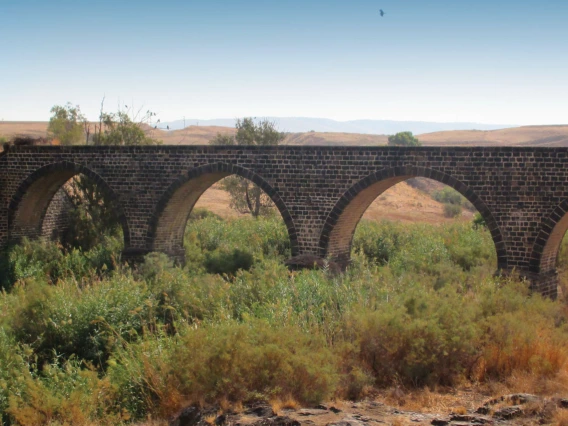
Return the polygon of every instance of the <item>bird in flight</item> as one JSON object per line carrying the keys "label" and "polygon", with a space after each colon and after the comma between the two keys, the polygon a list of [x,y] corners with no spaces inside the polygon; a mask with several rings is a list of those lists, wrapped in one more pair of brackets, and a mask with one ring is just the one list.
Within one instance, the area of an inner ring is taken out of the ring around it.
{"label": "bird in flight", "polygon": [[380,14],[382,18],[383,17],[385,13],[384,12],[381,8],[380,10]]}

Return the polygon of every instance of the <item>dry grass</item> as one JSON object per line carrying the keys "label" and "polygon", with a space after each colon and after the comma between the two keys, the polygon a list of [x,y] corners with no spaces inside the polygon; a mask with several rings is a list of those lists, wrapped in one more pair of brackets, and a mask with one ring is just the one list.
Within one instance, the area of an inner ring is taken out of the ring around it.
{"label": "dry grass", "polygon": [[204,417],[204,421],[211,426],[215,424],[215,421],[218,416],[217,414],[212,414]]}
{"label": "dry grass", "polygon": [[425,145],[456,145],[479,146],[566,146],[568,143],[568,126],[564,125],[557,126],[526,126],[513,128],[488,131],[465,130],[437,132],[419,135],[420,141]]}
{"label": "dry grass", "polygon": [[[484,356],[480,361],[476,377],[480,382],[489,380],[487,373],[492,377],[505,377],[504,384],[513,381],[515,387],[522,388],[517,391],[527,392],[538,390],[543,393],[545,387],[557,382],[550,378],[558,378],[565,372],[568,359],[568,353],[561,342],[555,342],[543,332],[539,340],[530,344],[524,344],[520,341],[515,344],[515,351],[504,351],[499,342],[491,343],[484,349]],[[568,385],[567,382],[561,386]]]}
{"label": "dry grass", "polygon": [[403,410],[410,411],[418,411],[426,413],[454,413],[459,414],[474,410],[479,406],[487,399],[487,395],[483,394],[480,389],[474,389],[465,386],[462,388],[436,389],[432,390],[427,387],[420,389],[402,391],[404,390],[393,391],[393,388],[382,393],[380,398],[385,404],[395,406]]}
{"label": "dry grass", "polygon": [[490,381],[482,385],[478,386],[479,391],[487,394],[493,397],[514,393],[528,393],[535,394],[546,397],[555,397],[559,396],[566,397],[568,394],[568,369],[565,367],[552,377],[545,377],[534,373],[520,372],[516,373],[502,381]]}
{"label": "dry grass", "polygon": [[558,409],[554,415],[553,418],[553,423],[551,423],[555,426],[568,426],[568,409]]}
{"label": "dry grass", "polygon": [[301,408],[300,403],[291,396],[287,396],[286,398],[276,398],[269,401],[269,403],[273,411],[277,416],[282,415],[282,410],[288,409],[295,410]]}
{"label": "dry grass", "polygon": [[269,401],[269,403],[275,415],[280,416],[281,414],[281,410],[283,409],[282,402],[280,399],[273,399]]}
{"label": "dry grass", "polygon": [[300,403],[290,395],[286,396],[288,397],[282,398],[276,398],[269,401],[270,406],[276,415],[282,415],[281,410],[287,409],[296,410],[301,407]]}

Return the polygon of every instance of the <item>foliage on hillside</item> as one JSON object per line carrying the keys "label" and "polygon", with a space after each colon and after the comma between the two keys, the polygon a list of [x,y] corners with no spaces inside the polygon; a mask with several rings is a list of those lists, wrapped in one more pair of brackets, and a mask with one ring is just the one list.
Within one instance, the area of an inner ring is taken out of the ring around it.
{"label": "foliage on hillside", "polygon": [[[107,237],[105,245],[84,252],[77,249],[62,250],[52,243],[26,241],[4,253],[1,274],[7,276],[0,299],[0,409],[5,423],[31,424],[117,424],[139,419],[167,417],[189,402],[235,404],[252,400],[290,397],[307,404],[334,397],[356,399],[364,396],[372,389],[396,384],[404,387],[452,385],[464,380],[483,381],[501,380],[521,372],[553,378],[566,371],[568,332],[564,305],[528,293],[526,283],[494,276],[495,252],[488,231],[464,223],[435,228],[424,225],[404,226],[392,223],[361,222],[354,240],[354,262],[344,275],[332,276],[323,271],[288,272],[281,261],[289,255],[288,233],[280,218],[226,220],[198,211],[188,225],[185,239],[188,262],[184,268],[175,267],[163,254],[149,254],[144,263],[133,269],[119,264],[121,246],[117,237]],[[228,264],[233,267],[214,273],[216,267]],[[223,256],[236,259],[227,263]]]}

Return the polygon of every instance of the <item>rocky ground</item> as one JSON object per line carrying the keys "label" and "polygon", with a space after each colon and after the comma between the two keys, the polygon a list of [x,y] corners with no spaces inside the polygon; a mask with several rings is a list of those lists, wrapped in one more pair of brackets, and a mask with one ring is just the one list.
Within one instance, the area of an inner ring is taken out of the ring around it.
{"label": "rocky ground", "polygon": [[485,425],[555,425],[559,426],[568,425],[568,399],[558,398],[543,398],[529,394],[512,394],[489,400],[470,412],[462,408],[446,414],[423,412],[404,411],[373,400],[369,400],[353,403],[343,402],[321,405],[311,408],[294,408],[263,403],[254,404],[243,408],[237,412],[230,410],[224,412],[218,409],[203,409],[192,406],[186,408],[170,421],[170,426],[288,426],[308,425],[313,426],[359,426],[390,425],[395,426],[418,425],[452,426]]}

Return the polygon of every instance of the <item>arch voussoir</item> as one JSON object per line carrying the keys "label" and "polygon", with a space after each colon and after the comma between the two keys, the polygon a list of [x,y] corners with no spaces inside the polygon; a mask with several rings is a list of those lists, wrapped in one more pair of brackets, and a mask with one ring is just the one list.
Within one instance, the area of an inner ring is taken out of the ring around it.
{"label": "arch voussoir", "polygon": [[55,195],[69,179],[76,175],[81,174],[96,182],[111,199],[116,210],[117,218],[123,230],[124,241],[127,246],[130,241],[130,231],[128,221],[118,196],[105,180],[94,171],[83,165],[67,161],[61,161],[47,164],[37,169],[22,180],[10,202],[8,210],[8,231],[9,239],[18,239],[22,237],[36,238],[40,235],[43,221],[49,205]]}
{"label": "arch voussoir", "polygon": [[232,175],[236,175],[247,179],[259,187],[271,198],[282,217],[287,229],[293,256],[298,254],[299,249],[298,238],[294,221],[286,205],[279,195],[277,190],[258,174],[250,170],[234,164],[221,162],[215,162],[193,168],[170,184],[161,197],[148,225],[147,243],[151,251],[163,251],[182,262],[184,257],[183,242],[183,235],[188,218],[195,204],[202,194],[216,182],[225,177]]}
{"label": "arch voussoir", "polygon": [[361,179],[346,190],[328,214],[320,232],[319,245],[319,254],[323,257],[330,257],[344,267],[349,261],[352,241],[355,229],[364,212],[376,197],[390,187],[411,177],[424,177],[442,182],[458,191],[475,206],[486,222],[490,231],[496,249],[499,268],[507,268],[506,246],[501,231],[490,210],[472,189],[457,179],[441,171],[420,166],[404,165],[379,170]]}

